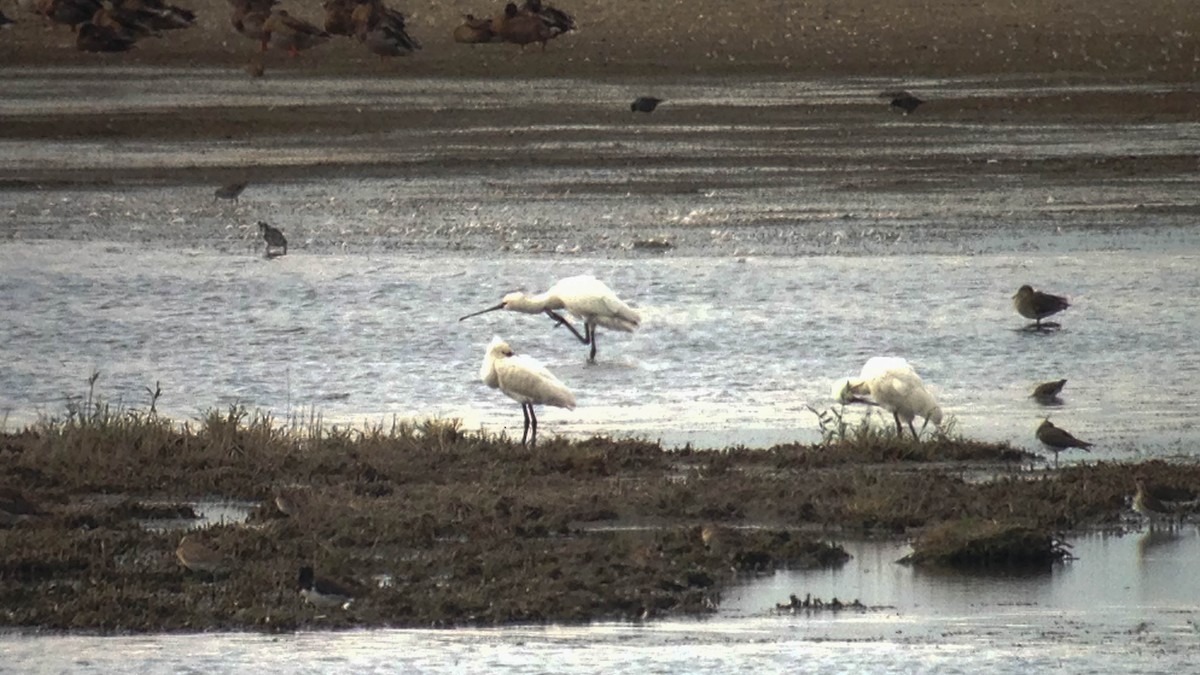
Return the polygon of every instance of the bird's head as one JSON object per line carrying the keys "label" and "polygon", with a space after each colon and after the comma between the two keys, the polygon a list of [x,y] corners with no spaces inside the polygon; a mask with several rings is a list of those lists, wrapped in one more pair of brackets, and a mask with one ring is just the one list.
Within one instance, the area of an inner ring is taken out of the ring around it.
{"label": "bird's head", "polygon": [[1027,296],[1032,295],[1033,291],[1032,287],[1026,284],[1021,286],[1013,297],[1014,299]]}
{"label": "bird's head", "polygon": [[840,378],[834,382],[831,391],[831,395],[833,399],[844,404],[849,402],[853,396],[851,389],[850,378]]}
{"label": "bird's head", "polygon": [[488,347],[488,355],[495,358],[502,358],[514,356],[515,352],[511,348],[503,339],[498,336],[494,336]]}
{"label": "bird's head", "polygon": [[312,566],[303,566],[299,569],[298,582],[298,589],[308,589],[312,587],[314,579],[314,572]]}

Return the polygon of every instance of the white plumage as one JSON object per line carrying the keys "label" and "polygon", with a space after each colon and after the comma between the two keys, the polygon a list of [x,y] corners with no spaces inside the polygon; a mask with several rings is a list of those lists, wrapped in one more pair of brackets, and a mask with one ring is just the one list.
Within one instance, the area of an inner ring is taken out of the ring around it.
{"label": "white plumage", "polygon": [[861,396],[869,396],[874,403],[893,413],[898,433],[902,433],[901,419],[907,423],[915,439],[919,437],[912,421],[918,416],[924,418],[926,426],[930,422],[939,426],[943,417],[941,408],[918,374],[905,359],[897,357],[871,357],[863,367],[857,379],[845,378],[834,383],[833,396],[842,403],[866,402]]}
{"label": "white plumage", "polygon": [[536,442],[537,422],[533,407],[536,404],[575,409],[576,403],[573,393],[544,366],[533,357],[526,355],[516,355],[506,342],[495,336],[488,346],[480,372],[480,378],[489,387],[496,388],[522,405],[525,420],[522,444],[528,439],[531,448]]}
{"label": "white plumage", "polygon": [[[599,326],[624,332],[633,332],[640,324],[640,316],[614,293],[606,284],[590,275],[580,275],[560,280],[543,293],[532,295],[520,292],[506,294],[498,305],[461,317],[460,321],[469,317],[500,309],[532,314],[544,313],[554,319],[558,324],[566,326],[584,344],[591,345],[589,360],[594,362],[597,350],[595,328]],[[580,334],[574,326],[555,311],[564,309],[584,323],[584,334]]]}

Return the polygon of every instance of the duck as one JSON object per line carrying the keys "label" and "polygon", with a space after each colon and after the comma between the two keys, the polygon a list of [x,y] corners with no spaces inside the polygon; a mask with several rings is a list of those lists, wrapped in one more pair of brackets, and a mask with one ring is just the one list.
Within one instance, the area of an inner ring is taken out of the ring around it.
{"label": "duck", "polygon": [[357,38],[366,45],[371,52],[383,57],[404,56],[421,49],[421,44],[406,32],[405,19],[402,13],[382,5],[374,0],[360,0],[351,17]]}
{"label": "duck", "polygon": [[651,96],[640,96],[631,103],[630,108],[630,112],[638,112],[649,113],[655,110],[658,105],[664,100]]}
{"label": "duck", "polygon": [[300,52],[323,44],[332,38],[329,33],[306,21],[292,16],[285,10],[274,10],[264,23],[262,29],[262,48],[264,52],[270,46],[286,50],[295,58]]}
{"label": "duck", "polygon": [[76,25],[76,48],[81,51],[100,53],[109,53],[126,51],[132,48],[136,42],[135,38],[104,26],[100,26],[88,21]]}
{"label": "duck", "polygon": [[539,0],[526,0],[521,8],[524,13],[540,18],[556,36],[577,29],[573,17],[561,10],[549,5],[545,5]]}
{"label": "duck", "polygon": [[326,32],[334,35],[351,36],[355,35],[355,27],[351,16],[359,4],[354,0],[326,0],[321,4],[325,12],[324,28]]}
{"label": "duck", "polygon": [[1043,319],[1071,307],[1069,303],[1064,297],[1036,290],[1026,283],[1020,287],[1012,299],[1015,310],[1023,317],[1036,320],[1033,328],[1038,329],[1056,327],[1058,325],[1053,323],[1041,324]]}
{"label": "duck", "polygon": [[909,115],[925,102],[909,92],[902,90],[884,91],[879,97],[890,99],[890,105],[904,111],[904,115]]}
{"label": "duck", "polygon": [[552,31],[540,17],[520,11],[515,3],[509,2],[502,13],[492,20],[492,27],[496,34],[502,41],[520,45],[523,51],[525,46],[540,41],[544,52],[547,42],[556,35]]}
{"label": "duck", "polygon": [[[102,6],[99,0],[38,0],[35,11],[44,16],[52,22],[74,27],[86,22],[90,22],[92,18]],[[84,51],[114,51],[112,50],[90,49]]]}
{"label": "duck", "polygon": [[146,37],[161,37],[160,33],[141,21],[136,13],[115,5],[109,0],[105,0],[99,10],[93,15],[91,22],[97,26],[111,30],[115,33],[135,40]]}
{"label": "duck", "polygon": [[492,21],[488,19],[479,19],[470,14],[465,14],[463,23],[453,30],[453,38],[455,42],[466,44],[478,44],[501,41],[492,28]]}
{"label": "duck", "polygon": [[156,31],[167,30],[178,30],[188,28],[196,23],[196,13],[188,9],[165,3],[160,0],[122,0],[119,4],[121,8],[135,14],[140,22]]}

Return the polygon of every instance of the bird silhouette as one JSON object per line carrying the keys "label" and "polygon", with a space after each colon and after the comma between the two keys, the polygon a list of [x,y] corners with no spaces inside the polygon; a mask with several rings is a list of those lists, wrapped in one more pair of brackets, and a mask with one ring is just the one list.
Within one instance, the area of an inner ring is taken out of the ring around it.
{"label": "bird silhouette", "polygon": [[1020,315],[1026,318],[1035,320],[1034,328],[1057,327],[1056,323],[1043,324],[1042,319],[1067,309],[1070,305],[1066,298],[1059,296],[1035,290],[1029,285],[1022,285],[1013,297],[1013,306]]}
{"label": "bird silhouette", "polygon": [[1072,448],[1079,448],[1089,452],[1093,444],[1080,440],[1065,430],[1057,427],[1046,418],[1038,427],[1036,431],[1036,436],[1039,441],[1053,452],[1055,457],[1055,465],[1057,468],[1059,461],[1059,452]]}
{"label": "bird silhouette", "polygon": [[271,226],[263,221],[258,221],[258,225],[266,245],[265,256],[270,258],[287,255],[287,240],[282,231],[277,228]]}
{"label": "bird silhouette", "polygon": [[909,92],[902,90],[896,90],[892,91],[887,91],[880,94],[881,98],[885,98],[890,99],[890,105],[904,111],[905,115],[912,114],[916,109],[925,102]]}
{"label": "bird silhouette", "polygon": [[1037,385],[1030,396],[1043,405],[1055,405],[1062,404],[1059,395],[1067,381],[1065,378],[1060,380],[1045,382]]}
{"label": "bird silhouette", "polygon": [[648,113],[653,112],[656,108],[664,100],[651,96],[642,96],[634,100],[630,105],[630,111]]}

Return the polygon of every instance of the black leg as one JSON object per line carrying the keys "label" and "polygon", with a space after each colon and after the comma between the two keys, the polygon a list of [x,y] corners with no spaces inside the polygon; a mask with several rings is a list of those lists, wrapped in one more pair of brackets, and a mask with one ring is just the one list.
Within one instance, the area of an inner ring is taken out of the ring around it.
{"label": "black leg", "polygon": [[898,437],[902,437],[903,428],[899,418],[898,413],[893,413],[895,424],[896,424],[897,432]]}
{"label": "black leg", "polygon": [[597,350],[595,326],[590,323],[585,323],[585,330],[591,345],[589,360],[589,362],[594,363],[595,361]]}
{"label": "black leg", "polygon": [[529,404],[522,403],[522,409],[524,417],[524,425],[523,430],[522,445],[526,445],[530,427],[530,419]]}
{"label": "black leg", "polygon": [[918,434],[911,420],[907,423],[912,433],[914,440],[919,440]]}
{"label": "black leg", "polygon": [[568,328],[581,343],[585,344],[589,344],[589,337],[580,334],[576,328],[565,318],[552,310],[547,309],[543,312],[548,316],[555,320],[558,325],[562,325]]}
{"label": "black leg", "polygon": [[531,404],[526,404],[528,407],[529,415],[531,426],[531,437],[529,447],[532,450],[536,443],[537,421],[532,402]]}

